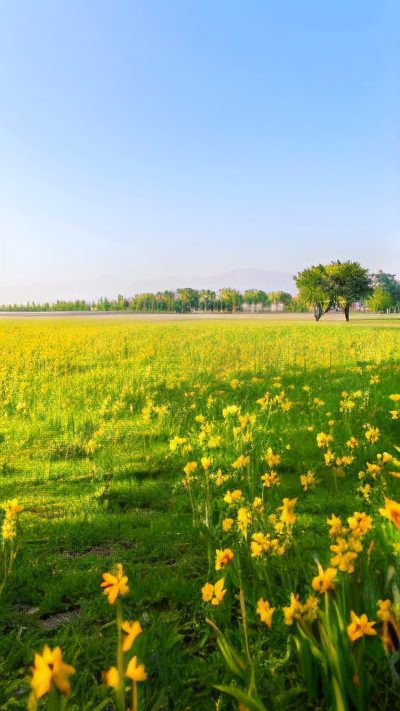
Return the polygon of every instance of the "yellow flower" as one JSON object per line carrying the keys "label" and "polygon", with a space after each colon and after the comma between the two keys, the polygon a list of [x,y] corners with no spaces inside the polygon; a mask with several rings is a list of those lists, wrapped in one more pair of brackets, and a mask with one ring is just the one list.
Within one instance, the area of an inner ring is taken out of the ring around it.
{"label": "yellow flower", "polygon": [[224,578],[222,578],[215,584],[214,589],[214,595],[211,601],[214,606],[218,605],[222,600],[226,593],[226,589],[223,589],[224,583]]}
{"label": "yellow flower", "polygon": [[334,454],[332,453],[330,449],[328,449],[326,453],[324,455],[325,462],[327,466],[330,466],[330,464],[335,458]]}
{"label": "yellow flower", "polygon": [[239,458],[231,465],[236,469],[238,469],[243,467],[249,464],[250,460],[249,456],[240,455]]}
{"label": "yellow flower", "polygon": [[264,458],[266,462],[267,461],[268,465],[271,469],[275,466],[279,464],[281,457],[277,453],[275,456],[271,447],[268,447],[267,452]]}
{"label": "yellow flower", "polygon": [[[330,562],[332,566],[336,566],[343,572],[347,572],[351,575],[354,571],[354,567],[353,562],[357,557],[357,553],[353,552],[341,550],[340,551],[339,546],[330,546],[331,550],[337,549],[337,555],[332,558]],[[346,542],[344,542],[347,550],[347,546],[348,547]],[[343,539],[338,539],[338,541],[343,541]]]}
{"label": "yellow flower", "polygon": [[212,462],[212,460],[211,459],[206,457],[202,457],[201,462],[202,465],[204,470],[207,471],[210,466]]}
{"label": "yellow flower", "polygon": [[254,509],[255,508],[258,508],[262,506],[262,499],[259,497],[255,497],[252,505]]}
{"label": "yellow flower", "polygon": [[237,499],[239,499],[242,495],[242,491],[240,490],[236,490],[232,492],[228,491],[224,497],[224,501],[229,504],[230,504]]}
{"label": "yellow flower", "polygon": [[295,523],[296,517],[293,511],[295,505],[297,501],[297,497],[293,499],[285,498],[283,500],[283,506],[278,508],[277,510],[282,512],[280,519],[281,521],[290,525]]}
{"label": "yellow flower", "polygon": [[233,524],[234,522],[234,520],[230,518],[226,518],[222,523],[222,527],[224,531],[224,532],[228,532]]}
{"label": "yellow flower", "polygon": [[386,601],[378,600],[379,610],[377,613],[378,618],[383,621],[386,622],[390,619],[391,615],[391,601],[387,599]]}
{"label": "yellow flower", "polygon": [[400,504],[392,500],[385,498],[385,509],[379,509],[380,514],[393,522],[398,530],[400,531]]}
{"label": "yellow flower", "polygon": [[247,531],[247,528],[252,519],[251,514],[246,507],[243,507],[238,510],[237,519],[237,524],[240,531],[245,535]]}
{"label": "yellow flower", "polygon": [[360,552],[364,549],[363,548],[360,538],[353,535],[349,539],[349,547],[352,551],[356,552]]}
{"label": "yellow flower", "polygon": [[301,610],[302,606],[298,599],[298,595],[295,596],[292,592],[290,606],[287,607],[283,607],[284,618],[285,624],[289,625],[293,624],[293,618],[297,619],[301,619]]}
{"label": "yellow flower", "polygon": [[263,549],[262,545],[254,541],[252,541],[250,545],[251,545],[251,556],[254,557],[258,557],[262,555]]}
{"label": "yellow flower", "polygon": [[391,394],[389,397],[391,400],[397,402],[395,401],[400,401],[400,394]]}
{"label": "yellow flower", "polygon": [[276,608],[270,606],[268,601],[264,601],[263,598],[259,598],[257,606],[257,614],[259,614],[261,618],[261,622],[265,623],[271,629],[272,616]]}
{"label": "yellow flower", "polygon": [[330,434],[325,434],[324,432],[320,432],[322,433],[317,434],[317,443],[318,447],[323,448],[328,448],[329,444],[329,443],[333,441],[333,436]]}
{"label": "yellow flower", "polygon": [[199,423],[203,423],[205,420],[204,416],[200,414],[195,417],[195,421]]}
{"label": "yellow flower", "polygon": [[217,571],[219,570],[233,560],[234,555],[231,549],[225,549],[222,551],[217,549],[216,554],[216,561],[215,568]]}
{"label": "yellow flower", "polygon": [[147,677],[144,665],[142,664],[137,665],[137,657],[135,656],[129,661],[128,666],[126,672],[126,676],[136,682],[146,681]]}
{"label": "yellow flower", "polygon": [[365,435],[367,440],[371,443],[375,443],[379,440],[380,430],[377,428],[372,428],[369,426],[367,430]]}
{"label": "yellow flower", "polygon": [[132,624],[125,620],[122,624],[122,630],[127,633],[127,637],[125,637],[123,644],[123,651],[128,651],[131,647],[133,643],[136,638],[142,631],[139,621],[136,621]]}
{"label": "yellow flower", "polygon": [[384,452],[383,455],[383,462],[385,463],[389,462],[393,460],[393,456],[390,454],[386,452]]}
{"label": "yellow flower", "polygon": [[274,471],[269,472],[271,473],[266,473],[260,477],[264,483],[263,486],[270,488],[272,486],[279,486],[280,482],[276,472]]}
{"label": "yellow flower", "polygon": [[129,592],[129,588],[126,584],[128,579],[127,576],[123,576],[122,564],[117,564],[117,575],[115,576],[109,573],[103,574],[104,582],[100,584],[104,589],[104,594],[108,596],[110,604],[114,604],[115,601],[118,595],[124,596]]}
{"label": "yellow flower", "polygon": [[8,540],[16,537],[17,533],[16,524],[15,526],[15,521],[9,519],[5,517],[2,524],[2,537],[3,541]]}
{"label": "yellow flower", "polygon": [[352,437],[346,442],[346,446],[349,448],[355,448],[358,446],[358,442],[356,438]]}
{"label": "yellow flower", "polygon": [[400,411],[396,410],[392,411],[390,411],[390,413],[392,417],[393,420],[395,420],[399,419],[400,415]]}
{"label": "yellow flower", "polygon": [[197,468],[197,462],[193,461],[187,463],[183,470],[187,476],[187,478],[189,478],[191,473]]}
{"label": "yellow flower", "polygon": [[358,639],[365,635],[375,635],[378,633],[372,627],[377,623],[373,622],[369,622],[366,614],[362,614],[359,618],[352,610],[351,615],[352,622],[348,625],[347,630],[350,641],[353,642]]}
{"label": "yellow flower", "polygon": [[312,586],[315,590],[321,594],[327,592],[328,589],[334,589],[334,586],[332,582],[336,575],[338,571],[334,568],[329,568],[325,571],[323,570],[321,565],[318,562],[319,575],[314,578],[312,582]]}
{"label": "yellow flower", "polygon": [[308,471],[306,475],[301,475],[300,478],[304,491],[307,491],[308,487],[313,485],[316,484],[316,481],[314,473],[312,471]]}
{"label": "yellow flower", "polygon": [[329,531],[329,535],[331,536],[335,536],[338,532],[340,532],[342,525],[341,519],[332,514],[332,518],[331,519],[327,519],[327,522],[331,527]]}
{"label": "yellow flower", "polygon": [[352,535],[356,537],[363,537],[370,529],[372,525],[372,518],[364,513],[355,512],[352,517],[348,518],[349,527],[352,531]]}
{"label": "yellow flower", "polygon": [[6,517],[10,519],[13,518],[25,508],[18,504],[18,499],[13,499],[0,504],[0,506],[4,509]]}
{"label": "yellow flower", "polygon": [[202,588],[201,590],[203,599],[204,602],[208,602],[212,600],[213,595],[214,591],[214,585],[210,584],[211,583],[206,583]]}
{"label": "yellow flower", "polygon": [[106,685],[115,689],[119,687],[120,679],[119,674],[117,668],[113,666],[107,672],[103,672],[102,675],[103,681]]}
{"label": "yellow flower", "polygon": [[75,668],[64,663],[62,659],[62,655],[60,647],[56,647],[52,652],[46,644],[43,649],[42,656],[36,653],[33,667],[31,667],[32,675],[31,683],[37,699],[41,698],[45,694],[51,690],[52,684],[62,694],[70,694],[70,685],[68,677],[75,673]]}

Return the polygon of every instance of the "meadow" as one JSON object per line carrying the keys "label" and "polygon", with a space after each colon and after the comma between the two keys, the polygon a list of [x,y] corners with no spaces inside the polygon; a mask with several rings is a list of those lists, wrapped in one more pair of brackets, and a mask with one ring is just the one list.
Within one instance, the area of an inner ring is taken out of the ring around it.
{"label": "meadow", "polygon": [[[134,653],[147,672],[126,678],[126,708],[184,711],[242,710],[355,711],[400,709],[398,650],[400,629],[400,499],[400,320],[395,318],[312,321],[311,315],[298,318],[246,318],[22,317],[0,319],[0,516],[3,534],[0,563],[0,708],[5,710],[35,708],[31,682],[35,655],[42,655],[44,645],[61,648],[63,660],[76,671],[64,685],[52,677],[51,694],[38,695],[37,708],[65,708],[77,711],[122,709],[121,688],[108,671],[126,665]],[[119,616],[141,627],[122,654]],[[115,605],[102,575],[115,575]],[[121,577],[127,576],[128,593]]]}

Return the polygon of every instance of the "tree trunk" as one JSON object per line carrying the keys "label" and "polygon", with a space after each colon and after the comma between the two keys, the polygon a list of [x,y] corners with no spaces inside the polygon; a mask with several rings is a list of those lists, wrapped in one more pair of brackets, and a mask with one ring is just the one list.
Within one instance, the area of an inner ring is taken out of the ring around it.
{"label": "tree trunk", "polygon": [[345,317],[347,322],[349,322],[349,307],[347,304],[344,309],[344,311]]}
{"label": "tree trunk", "polygon": [[314,313],[316,321],[319,321],[322,315],[322,308],[320,307],[314,307]]}

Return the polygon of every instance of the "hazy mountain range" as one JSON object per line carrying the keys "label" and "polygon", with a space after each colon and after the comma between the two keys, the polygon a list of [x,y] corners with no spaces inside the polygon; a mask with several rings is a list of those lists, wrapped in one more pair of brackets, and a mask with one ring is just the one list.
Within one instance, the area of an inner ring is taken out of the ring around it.
{"label": "hazy mountain range", "polygon": [[172,290],[182,287],[189,287],[197,289],[209,289],[214,290],[225,287],[230,287],[242,291],[251,288],[261,289],[267,292],[281,290],[294,294],[298,292],[291,273],[273,271],[251,268],[243,268],[231,270],[210,276],[199,275],[187,278],[180,276],[165,275],[139,280],[132,277],[128,270],[117,274],[83,278],[76,278],[66,281],[52,281],[12,286],[0,287],[0,304],[18,304],[34,301],[38,303],[53,302],[57,300],[64,300],[83,299],[89,301],[96,301],[100,296],[114,298],[119,294],[129,297],[139,293]]}

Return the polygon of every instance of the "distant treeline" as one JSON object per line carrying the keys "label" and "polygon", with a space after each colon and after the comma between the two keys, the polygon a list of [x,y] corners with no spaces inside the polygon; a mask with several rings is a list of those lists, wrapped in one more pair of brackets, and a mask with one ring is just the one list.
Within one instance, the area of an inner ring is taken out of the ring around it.
{"label": "distant treeline", "polygon": [[[142,293],[130,298],[120,295],[114,300],[103,297],[91,302],[83,300],[66,301],[58,300],[54,303],[47,302],[43,304],[32,302],[0,306],[0,311],[32,312],[71,311],[118,311],[144,313],[170,313],[211,312],[224,313],[263,311],[308,312],[311,306],[299,295],[295,296],[283,291],[270,292],[254,289],[249,289],[243,292],[230,288],[222,288],[215,291],[209,290],[197,290],[190,288],[181,288],[174,291],[160,291],[156,293]],[[372,294],[362,303],[362,307],[375,312],[400,312],[400,282],[395,279],[394,275],[381,272],[371,275]]]}
{"label": "distant treeline", "polygon": [[154,313],[221,312],[225,313],[243,311],[260,311],[268,309],[290,311],[308,311],[308,307],[289,293],[282,291],[267,293],[261,290],[248,290],[243,293],[231,288],[225,288],[214,291],[210,290],[197,290],[189,288],[182,288],[175,291],[166,291],[154,293],[142,293],[130,298],[120,295],[114,300],[103,297],[94,302],[90,302],[82,300],[68,301],[58,300],[54,303],[39,304],[34,302],[0,306],[1,311],[21,311],[38,312],[61,311],[120,311]]}

